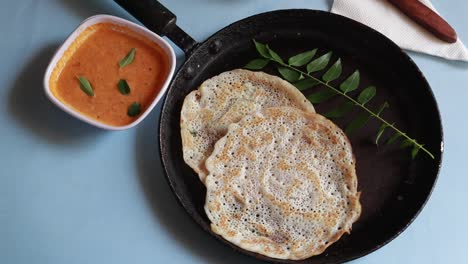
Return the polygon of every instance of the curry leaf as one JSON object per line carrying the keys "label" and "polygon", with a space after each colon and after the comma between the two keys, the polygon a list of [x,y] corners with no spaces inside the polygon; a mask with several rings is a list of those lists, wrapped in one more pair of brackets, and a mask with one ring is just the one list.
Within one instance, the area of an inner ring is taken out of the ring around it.
{"label": "curry leaf", "polygon": [[141,104],[136,102],[134,102],[128,107],[128,111],[127,112],[128,116],[133,117],[134,117],[140,114],[141,112]]}
{"label": "curry leaf", "polygon": [[94,92],[92,87],[90,83],[86,77],[82,76],[81,76],[79,77],[78,78],[78,82],[79,80],[81,90],[87,94],[89,96],[94,96]]}
{"label": "curry leaf", "polygon": [[331,81],[335,80],[340,76],[342,72],[342,68],[341,59],[338,59],[332,67],[331,66],[323,76],[322,79],[327,83],[331,82]]}
{"label": "curry leaf", "polygon": [[323,90],[312,94],[308,96],[307,97],[307,98],[311,103],[316,104],[321,103],[331,98],[336,95],[338,94],[332,90],[330,90],[326,89],[328,90]]}
{"label": "curry leaf", "polygon": [[117,85],[119,90],[121,94],[126,95],[130,94],[131,89],[126,80],[122,79],[121,78]]}
{"label": "curry leaf", "polygon": [[377,146],[378,144],[380,139],[384,132],[388,126],[387,124],[382,124],[379,128],[379,129],[376,136],[375,143]]}
{"label": "curry leaf", "polygon": [[266,47],[270,55],[271,59],[277,62],[282,63],[283,63],[283,61],[281,57],[267,45],[266,46]]}
{"label": "curry leaf", "polygon": [[355,103],[350,102],[346,102],[335,109],[324,114],[325,117],[330,118],[339,118],[343,116],[347,113],[353,108],[354,104]]}
{"label": "curry leaf", "polygon": [[376,87],[374,86],[370,86],[366,88],[358,95],[357,101],[363,105],[364,105],[372,99],[376,94]]}
{"label": "curry leaf", "polygon": [[384,109],[389,107],[390,106],[388,102],[385,101],[380,107],[376,115],[379,116],[380,116],[380,115],[383,111]]}
{"label": "curry leaf", "polygon": [[332,52],[329,52],[312,61],[308,64],[307,65],[307,71],[309,74],[315,72],[323,70],[328,64],[332,55]]}
{"label": "curry leaf", "polygon": [[310,61],[315,55],[317,51],[317,49],[316,49],[309,51],[298,54],[290,58],[289,57],[288,64],[291,66],[301,67],[305,65],[310,62]]}
{"label": "curry leaf", "polygon": [[413,144],[411,140],[407,139],[405,139],[400,145],[401,148],[405,148],[412,145]]}
{"label": "curry leaf", "polygon": [[397,141],[397,139],[401,137],[402,135],[400,133],[396,133],[385,143],[388,145],[390,145]]}
{"label": "curry leaf", "polygon": [[364,126],[367,122],[369,118],[369,114],[365,112],[363,112],[360,114],[346,127],[345,132],[348,134],[350,134],[356,130]]}
{"label": "curry leaf", "polygon": [[259,59],[255,59],[246,64],[244,67],[246,69],[254,70],[258,70],[262,69],[268,64],[270,60],[268,59],[261,58]]}
{"label": "curry leaf", "polygon": [[321,83],[316,80],[308,78],[305,79],[301,80],[293,84],[296,88],[300,90],[304,90],[310,88],[311,88]]}
{"label": "curry leaf", "polygon": [[119,61],[119,67],[122,68],[132,63],[134,59],[136,51],[136,48],[132,48],[129,52],[124,58]]}
{"label": "curry leaf", "polygon": [[340,90],[344,92],[345,94],[352,91],[356,90],[358,88],[360,81],[360,74],[358,70],[357,70],[347,78],[340,86]]}
{"label": "curry leaf", "polygon": [[271,57],[268,50],[267,46],[265,44],[258,42],[254,40],[253,39],[256,49],[261,56],[268,59],[271,58]]}
{"label": "curry leaf", "polygon": [[300,73],[297,73],[297,72],[285,67],[280,67],[282,66],[278,67],[278,70],[282,77],[289,82],[293,83],[294,82],[298,81],[300,77]]}
{"label": "curry leaf", "polygon": [[411,153],[412,159],[414,159],[418,153],[421,148],[420,146],[416,145],[414,145],[412,150]]}

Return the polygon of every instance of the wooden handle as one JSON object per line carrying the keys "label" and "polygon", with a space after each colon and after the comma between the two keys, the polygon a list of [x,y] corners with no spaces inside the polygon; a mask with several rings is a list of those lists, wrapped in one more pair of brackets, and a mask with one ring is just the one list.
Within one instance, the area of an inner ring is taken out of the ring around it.
{"label": "wooden handle", "polygon": [[399,9],[405,14],[440,39],[449,43],[455,43],[457,40],[457,35],[455,31],[446,21],[433,11],[429,8],[417,0],[387,0]]}

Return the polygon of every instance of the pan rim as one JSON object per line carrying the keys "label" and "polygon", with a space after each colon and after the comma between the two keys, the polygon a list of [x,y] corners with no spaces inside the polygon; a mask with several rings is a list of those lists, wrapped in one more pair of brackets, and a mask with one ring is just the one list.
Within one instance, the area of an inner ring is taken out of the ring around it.
{"label": "pan rim", "polygon": [[[372,247],[357,253],[351,254],[347,257],[343,258],[342,262],[348,262],[368,255],[387,245],[404,232],[416,219],[425,207],[433,193],[439,177],[443,160],[444,148],[444,135],[442,119],[439,107],[433,91],[427,79],[411,57],[393,41],[378,31],[359,22],[338,14],[331,13],[326,11],[310,9],[280,9],[256,14],[236,21],[222,28],[211,35],[205,40],[200,43],[186,58],[174,75],[167,91],[163,99],[163,103],[160,114],[158,127],[159,137],[159,158],[162,165],[165,178],[169,185],[171,190],[184,210],[197,225],[211,236],[226,246],[228,246],[236,252],[253,257],[257,255],[256,253],[243,250],[205,228],[203,224],[190,213],[191,209],[186,206],[179,194],[176,190],[175,185],[167,170],[167,166],[164,160],[163,153],[163,139],[160,134],[163,129],[161,120],[164,120],[164,115],[169,114],[166,109],[168,96],[172,90],[172,86],[175,80],[179,78],[183,78],[183,70],[186,66],[192,55],[197,53],[197,51],[212,40],[221,32],[227,29],[235,26],[248,20],[291,12],[299,12],[331,16],[340,19],[344,22],[353,24],[361,30],[367,31],[371,34],[382,39],[382,41],[386,41],[391,48],[402,56],[409,64],[414,72],[426,86],[428,91],[428,98],[433,106],[438,118],[433,124],[439,126],[440,140],[440,158],[437,165],[437,170],[434,176],[434,180],[424,200],[416,211],[412,215],[409,221],[396,232],[388,238]],[[273,258],[266,257],[267,259],[262,258],[261,260],[271,262],[280,261]]]}

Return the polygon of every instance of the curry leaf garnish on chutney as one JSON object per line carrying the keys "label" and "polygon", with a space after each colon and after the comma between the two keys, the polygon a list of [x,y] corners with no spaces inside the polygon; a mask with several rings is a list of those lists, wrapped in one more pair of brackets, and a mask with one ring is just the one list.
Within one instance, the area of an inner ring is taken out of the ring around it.
{"label": "curry leaf garnish on chutney", "polygon": [[134,117],[140,114],[141,112],[141,104],[136,102],[133,102],[129,107],[127,112],[128,116],[133,117]]}
{"label": "curry leaf garnish on chutney", "polygon": [[78,82],[79,80],[81,90],[87,94],[89,96],[94,96],[94,92],[90,83],[87,78],[83,76],[79,76],[78,78]]}
{"label": "curry leaf garnish on chutney", "polygon": [[135,47],[134,49],[133,47],[128,54],[119,62],[119,67],[122,68],[132,63],[134,59],[136,51]]}
{"label": "curry leaf garnish on chutney", "polygon": [[120,79],[120,80],[117,85],[120,93],[123,95],[126,95],[130,94],[131,90],[129,85],[125,79]]}

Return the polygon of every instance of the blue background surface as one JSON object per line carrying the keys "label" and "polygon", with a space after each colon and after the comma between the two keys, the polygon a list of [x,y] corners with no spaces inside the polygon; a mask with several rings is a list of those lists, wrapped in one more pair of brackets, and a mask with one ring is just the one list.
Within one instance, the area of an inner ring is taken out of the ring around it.
{"label": "blue background surface", "polygon": [[[48,263],[52,264],[99,263],[256,263],[257,261],[234,252],[211,238],[196,226],[176,201],[163,176],[158,156],[157,125],[161,103],[138,127],[122,132],[108,132],[96,129],[67,115],[48,102],[43,93],[42,80],[45,68],[55,49],[82,20],[91,15],[105,13],[134,20],[111,1],[18,0],[0,2],[0,127],[0,263]],[[445,155],[440,177],[430,201],[417,219],[402,235],[380,250],[353,263],[467,263],[468,214],[467,210],[468,192],[468,122],[468,63],[450,62],[424,55],[410,53],[431,84],[440,107],[445,131]],[[226,25],[244,17],[266,11],[285,8],[305,8],[329,10],[332,1],[320,0],[279,1],[275,0],[164,0],[164,4],[179,16],[178,24],[200,42]],[[468,43],[468,2],[464,0],[439,1],[432,2],[458,32],[462,40]],[[181,51],[176,49],[179,60],[183,59]]]}

